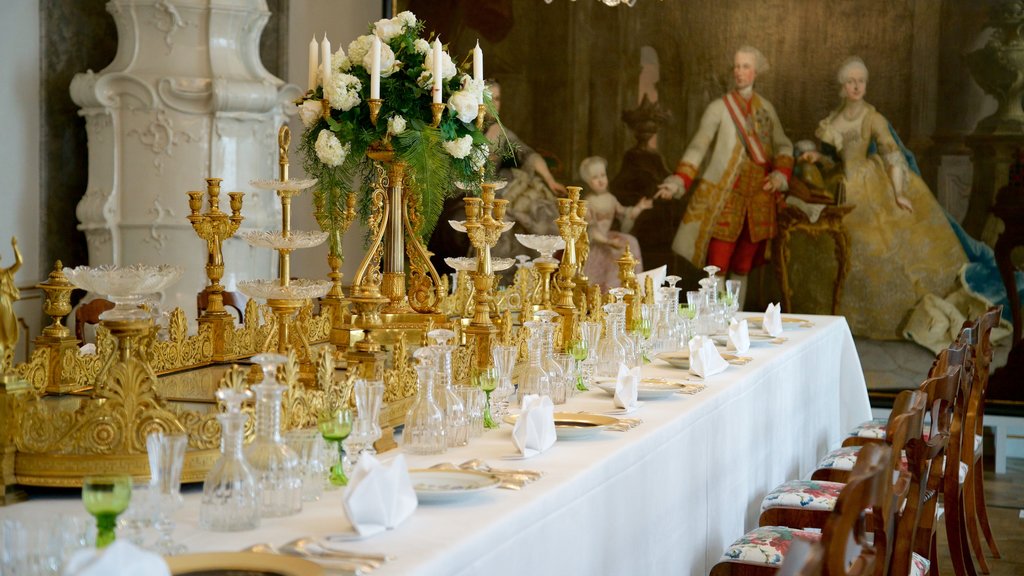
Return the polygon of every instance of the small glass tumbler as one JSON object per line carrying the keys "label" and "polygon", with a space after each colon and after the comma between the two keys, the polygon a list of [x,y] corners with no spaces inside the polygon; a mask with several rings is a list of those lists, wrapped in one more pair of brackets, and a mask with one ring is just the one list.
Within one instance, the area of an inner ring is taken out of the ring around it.
{"label": "small glass tumbler", "polygon": [[478,437],[482,435],[484,428],[484,407],[485,399],[484,392],[479,388],[475,386],[457,386],[453,389],[463,403],[468,421],[470,437]]}
{"label": "small glass tumbler", "polygon": [[320,451],[321,437],[319,430],[309,429],[296,429],[285,433],[285,440],[287,444],[298,456],[299,474],[302,480],[302,499],[307,502],[318,501],[323,492],[323,472],[322,459]]}

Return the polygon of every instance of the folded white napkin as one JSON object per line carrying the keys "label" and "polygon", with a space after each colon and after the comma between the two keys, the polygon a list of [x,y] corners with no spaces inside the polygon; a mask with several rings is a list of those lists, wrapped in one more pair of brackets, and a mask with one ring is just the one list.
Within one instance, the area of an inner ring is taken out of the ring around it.
{"label": "folded white napkin", "polygon": [[62,573],[67,576],[133,576],[142,574],[156,576],[170,576],[170,569],[161,556],[155,553],[144,550],[125,540],[116,540],[104,549],[84,549],[76,551],[69,559]]}
{"label": "folded white napkin", "polygon": [[730,323],[728,334],[728,341],[731,348],[741,354],[747,352],[750,346],[748,323],[745,319],[738,321],[734,317]]}
{"label": "folded white napkin", "polygon": [[93,343],[87,343],[80,347],[78,351],[79,355],[95,355],[97,352],[96,345]]}
{"label": "folded white napkin", "polygon": [[722,372],[728,367],[728,363],[724,360],[715,347],[714,343],[710,338],[698,335],[691,339],[688,344],[690,355],[690,371],[698,376],[706,378]]}
{"label": "folded white napkin", "polygon": [[522,408],[514,426],[512,434],[513,441],[520,454],[525,457],[530,457],[540,453],[551,447],[556,442],[556,433],[554,425],[553,404],[550,397],[531,394],[523,397],[521,404]]}
{"label": "folded white napkin", "polygon": [[343,506],[349,520],[357,532],[362,536],[370,535],[394,528],[412,515],[418,504],[417,497],[412,485],[404,455],[400,454],[389,464],[383,464],[371,455],[365,453],[360,456],[356,467],[343,494]]}
{"label": "folded white napkin", "polygon": [[763,328],[766,333],[773,337],[778,337],[782,335],[783,331],[781,313],[781,308],[780,304],[776,304],[770,303],[765,312],[763,319]]}
{"label": "folded white napkin", "polygon": [[615,406],[622,409],[631,410],[637,407],[638,390],[640,379],[640,367],[630,369],[624,364],[620,363],[616,380],[615,392],[613,399]]}

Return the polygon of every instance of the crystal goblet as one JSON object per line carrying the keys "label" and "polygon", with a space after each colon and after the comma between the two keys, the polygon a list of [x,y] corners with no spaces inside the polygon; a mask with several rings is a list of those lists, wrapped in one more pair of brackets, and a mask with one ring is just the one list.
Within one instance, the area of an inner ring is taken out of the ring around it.
{"label": "crystal goblet", "polygon": [[499,378],[498,371],[492,367],[488,367],[480,370],[474,375],[474,384],[480,388],[485,394],[485,400],[483,416],[483,421],[485,429],[494,429],[499,427],[499,423],[492,417],[490,400],[492,392],[496,389]]}
{"label": "crystal goblet", "polygon": [[131,499],[132,478],[127,475],[116,475],[114,476],[95,476],[87,477],[83,480],[82,491],[83,504],[88,512],[95,517],[97,526],[96,548],[104,548],[115,540],[116,521],[118,516],[127,509]]}
{"label": "crystal goblet", "polygon": [[581,362],[587,359],[589,352],[586,340],[582,339],[574,339],[569,344],[567,350],[574,360],[574,369],[576,389],[579,391],[587,391],[588,389],[584,382],[581,366]]}
{"label": "crystal goblet", "polygon": [[353,413],[349,408],[343,408],[333,411],[322,413],[318,420],[318,428],[325,441],[336,443],[339,456],[337,463],[331,466],[329,480],[334,486],[346,486],[348,481],[344,471],[345,453],[343,442],[349,435],[352,429]]}
{"label": "crystal goblet", "polygon": [[148,435],[146,441],[151,474],[150,491],[157,508],[157,516],[154,525],[160,535],[154,547],[157,552],[163,555],[183,554],[186,550],[185,546],[174,541],[173,536],[175,524],[171,516],[184,504],[180,493],[181,476],[188,439],[186,434],[166,434],[162,432],[155,432]]}

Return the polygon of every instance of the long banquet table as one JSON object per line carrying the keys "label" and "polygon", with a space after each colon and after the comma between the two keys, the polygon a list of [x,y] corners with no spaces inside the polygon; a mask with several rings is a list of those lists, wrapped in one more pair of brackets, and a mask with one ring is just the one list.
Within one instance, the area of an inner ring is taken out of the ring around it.
{"label": "long banquet table", "polygon": [[[756,525],[761,497],[779,482],[808,475],[819,457],[840,442],[843,431],[871,416],[865,383],[848,325],[843,317],[799,316],[815,322],[813,327],[786,331],[787,342],[780,345],[754,345],[747,354],[754,361],[709,378],[701,393],[648,401],[629,417],[640,417],[645,422],[628,432],[603,431],[592,438],[558,442],[546,452],[524,461],[501,460],[514,452],[508,424],[441,456],[408,456],[410,468],[482,458],[496,467],[537,469],[546,475],[520,491],[491,490],[457,502],[421,505],[410,519],[393,530],[349,545],[353,549],[388,553],[398,557],[373,573],[383,576],[393,574],[706,574],[730,542]],[[177,514],[179,538],[193,551],[235,551],[262,541],[278,545],[303,535],[322,535],[348,528],[337,491],[330,491],[295,517],[264,520],[258,530],[238,533],[210,533],[198,528],[199,493],[188,494],[185,509]],[[0,515],[82,513],[81,504],[69,498],[37,500],[0,509]],[[606,411],[613,408],[611,398],[599,389],[575,396],[558,411]],[[681,378],[685,374],[657,360],[644,368],[644,375]]]}

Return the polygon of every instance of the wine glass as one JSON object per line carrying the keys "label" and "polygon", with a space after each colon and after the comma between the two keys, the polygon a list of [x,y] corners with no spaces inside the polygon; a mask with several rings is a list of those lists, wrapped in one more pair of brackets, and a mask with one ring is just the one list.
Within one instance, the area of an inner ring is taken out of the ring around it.
{"label": "wine glass", "polygon": [[480,388],[485,394],[485,401],[483,417],[484,428],[489,429],[499,428],[499,423],[493,419],[491,411],[490,401],[491,393],[496,389],[499,378],[498,371],[492,367],[488,367],[480,370],[474,375],[474,384]]}
{"label": "wine glass", "polygon": [[344,471],[345,454],[343,442],[351,433],[353,416],[351,409],[347,408],[341,408],[336,410],[322,413],[318,420],[318,428],[325,441],[336,443],[339,455],[338,462],[331,466],[329,480],[334,486],[346,486],[348,481]]}
{"label": "wine glass", "polygon": [[585,385],[581,368],[581,362],[587,359],[589,352],[586,340],[582,339],[574,339],[569,344],[567,350],[574,360],[574,369],[576,388],[579,391],[587,391],[588,389]]}
{"label": "wine glass", "polygon": [[96,518],[97,529],[96,548],[103,548],[112,543],[115,539],[116,518],[127,509],[131,499],[132,478],[127,475],[115,475],[113,476],[92,476],[84,478],[82,488],[82,495],[83,503],[87,511]]}

